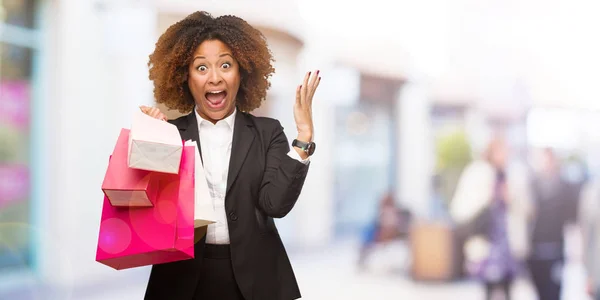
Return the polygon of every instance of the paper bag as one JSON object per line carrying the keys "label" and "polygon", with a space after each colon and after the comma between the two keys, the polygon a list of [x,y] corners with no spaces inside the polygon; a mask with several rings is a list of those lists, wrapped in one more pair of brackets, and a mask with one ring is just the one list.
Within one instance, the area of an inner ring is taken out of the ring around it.
{"label": "paper bag", "polygon": [[162,173],[156,173],[143,170],[129,168],[127,162],[128,142],[130,131],[126,129],[122,129],[110,159],[102,186],[102,190],[110,202],[114,206],[139,207],[149,207],[153,206],[157,196],[158,190],[158,179]]}
{"label": "paper bag", "polygon": [[194,219],[194,227],[202,227],[216,222],[216,215],[210,194],[208,185],[199,152],[197,149],[197,144],[193,141],[185,141],[185,147],[194,147],[195,159],[195,196]]}
{"label": "paper bag", "polygon": [[96,256],[97,261],[118,270],[142,266],[172,262],[194,258],[194,178],[195,156],[193,147],[184,147],[182,154],[182,160],[178,174],[164,174],[159,177],[159,184],[158,195],[154,207],[146,208],[126,208],[112,206],[106,196],[104,200]]}
{"label": "paper bag", "polygon": [[183,145],[179,132],[176,126],[167,122],[153,118],[140,111],[136,111],[134,115],[129,141],[128,164],[130,168],[166,173],[177,174],[180,164]]}

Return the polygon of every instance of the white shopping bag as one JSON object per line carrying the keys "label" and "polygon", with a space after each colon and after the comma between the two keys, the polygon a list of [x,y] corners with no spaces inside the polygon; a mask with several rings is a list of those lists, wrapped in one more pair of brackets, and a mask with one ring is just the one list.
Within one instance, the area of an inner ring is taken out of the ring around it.
{"label": "white shopping bag", "polygon": [[178,174],[181,160],[183,145],[179,132],[176,126],[167,122],[153,118],[137,110],[134,116],[129,138],[128,161],[128,166],[131,168],[165,173]]}
{"label": "white shopping bag", "polygon": [[205,226],[216,222],[216,215],[210,194],[208,185],[200,156],[196,142],[192,141],[186,141],[184,146],[193,146],[195,150],[195,194],[194,217],[194,228]]}

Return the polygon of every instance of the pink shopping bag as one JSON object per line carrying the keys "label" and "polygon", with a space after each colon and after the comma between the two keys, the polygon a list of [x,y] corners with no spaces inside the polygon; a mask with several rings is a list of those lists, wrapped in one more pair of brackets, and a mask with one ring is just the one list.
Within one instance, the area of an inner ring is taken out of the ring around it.
{"label": "pink shopping bag", "polygon": [[111,205],[109,199],[105,195],[99,233],[96,260],[101,263],[118,270],[148,265],[157,264],[194,258],[194,166],[195,162],[194,147],[184,147],[179,174],[170,174],[162,173],[158,178],[157,198],[154,206],[141,208],[131,207],[119,207]]}
{"label": "pink shopping bag", "polygon": [[122,129],[111,157],[109,163],[102,186],[102,190],[107,197],[110,203],[114,206],[139,207],[149,207],[153,206],[158,194],[158,181],[162,174],[144,170],[128,168],[128,143],[130,131],[127,129]]}

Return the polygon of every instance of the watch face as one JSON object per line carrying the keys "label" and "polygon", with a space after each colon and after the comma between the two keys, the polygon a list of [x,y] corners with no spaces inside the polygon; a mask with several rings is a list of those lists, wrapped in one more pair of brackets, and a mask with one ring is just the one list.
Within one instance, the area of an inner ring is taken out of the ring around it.
{"label": "watch face", "polygon": [[308,143],[310,144],[308,145],[306,150],[309,156],[313,154],[315,150],[316,146],[316,144],[314,142],[310,142],[312,143]]}
{"label": "watch face", "polygon": [[292,142],[292,146],[297,147],[301,149],[306,152],[309,156],[313,154],[315,150],[316,146],[317,145],[313,142],[307,143],[296,140],[295,140]]}

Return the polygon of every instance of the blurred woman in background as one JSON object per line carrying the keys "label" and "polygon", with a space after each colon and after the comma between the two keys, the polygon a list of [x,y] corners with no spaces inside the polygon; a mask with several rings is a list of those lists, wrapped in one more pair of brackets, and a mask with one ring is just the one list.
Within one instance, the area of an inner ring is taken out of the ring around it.
{"label": "blurred woman in background", "polygon": [[505,299],[510,299],[510,292],[512,283],[519,271],[521,262],[525,257],[527,250],[526,219],[528,215],[528,199],[526,187],[516,174],[508,174],[508,148],[505,141],[502,137],[495,137],[489,144],[482,159],[476,160],[466,167],[460,177],[454,197],[450,205],[450,212],[453,219],[458,225],[459,243],[465,242],[464,247],[469,273],[482,281],[485,286],[486,299],[491,299],[496,292],[502,293]]}

